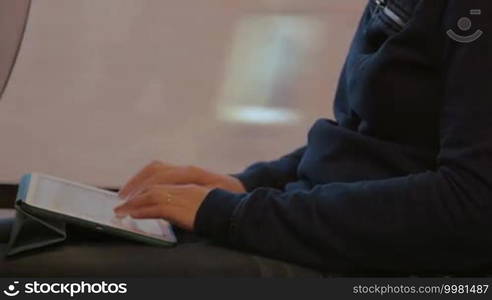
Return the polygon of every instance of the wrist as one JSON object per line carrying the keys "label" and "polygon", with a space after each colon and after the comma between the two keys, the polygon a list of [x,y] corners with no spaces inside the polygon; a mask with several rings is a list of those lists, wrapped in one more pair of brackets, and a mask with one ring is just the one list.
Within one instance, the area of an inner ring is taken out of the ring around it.
{"label": "wrist", "polygon": [[244,195],[230,192],[222,189],[217,188],[210,191],[205,198],[198,209],[193,227],[197,233],[219,241],[228,241],[230,225],[234,212],[237,206],[241,201]]}

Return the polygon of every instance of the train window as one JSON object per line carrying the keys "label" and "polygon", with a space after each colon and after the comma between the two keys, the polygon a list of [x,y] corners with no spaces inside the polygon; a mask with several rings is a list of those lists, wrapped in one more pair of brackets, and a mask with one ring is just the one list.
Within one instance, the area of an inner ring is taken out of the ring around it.
{"label": "train window", "polygon": [[[273,159],[305,144],[307,130],[318,117],[331,117],[331,103],[342,63],[365,2],[361,0],[236,0],[232,1],[214,0],[193,1],[171,0],[111,0],[89,1],[42,0],[32,2],[25,32],[17,60],[0,103],[0,183],[15,183],[23,173],[35,171],[102,186],[118,186],[143,165],[154,159],[181,164],[195,164],[221,172],[236,172],[254,161]],[[5,49],[3,35],[0,57],[0,85],[11,61],[3,59]],[[18,28],[22,27],[22,21],[8,20]],[[0,34],[6,35],[3,19]]]}

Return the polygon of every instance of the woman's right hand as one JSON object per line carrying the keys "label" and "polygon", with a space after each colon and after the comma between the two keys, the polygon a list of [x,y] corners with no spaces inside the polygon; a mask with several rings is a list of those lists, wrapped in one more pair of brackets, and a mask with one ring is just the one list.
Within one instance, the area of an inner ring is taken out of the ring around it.
{"label": "woman's right hand", "polygon": [[154,185],[162,184],[173,185],[194,184],[204,186],[210,188],[219,188],[236,193],[244,193],[246,191],[243,185],[237,178],[227,175],[219,174],[194,166],[177,166],[157,161],[154,161],[142,169],[123,186],[119,193],[120,198],[125,199],[141,191]]}

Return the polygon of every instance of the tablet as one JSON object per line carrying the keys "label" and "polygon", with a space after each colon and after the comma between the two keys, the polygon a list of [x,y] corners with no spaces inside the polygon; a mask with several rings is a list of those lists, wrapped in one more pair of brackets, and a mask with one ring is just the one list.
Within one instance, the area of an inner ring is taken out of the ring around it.
{"label": "tablet", "polygon": [[69,222],[90,227],[100,231],[104,231],[132,239],[159,245],[172,245],[176,243],[176,238],[171,225],[163,219],[134,219],[130,217],[120,218],[116,217],[113,209],[123,202],[116,193],[74,182],[42,174],[33,173],[25,176],[21,183],[22,187],[19,187],[20,206],[32,212],[39,212],[63,219]]}

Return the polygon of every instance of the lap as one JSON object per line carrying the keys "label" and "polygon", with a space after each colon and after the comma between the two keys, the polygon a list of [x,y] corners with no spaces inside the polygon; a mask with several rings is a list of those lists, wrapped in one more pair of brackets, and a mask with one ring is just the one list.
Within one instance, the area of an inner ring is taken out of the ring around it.
{"label": "lap", "polygon": [[[266,258],[219,246],[189,233],[178,232],[179,243],[176,247],[167,248],[148,246],[116,238],[100,233],[81,230],[75,227],[69,227],[69,239],[61,244],[30,252],[9,258],[2,258],[0,262],[0,276],[31,276],[42,277],[77,276],[148,276],[171,277],[301,277],[319,277],[322,275],[316,271],[273,259]],[[7,236],[12,222],[4,218],[0,223],[0,252],[5,253]]]}

